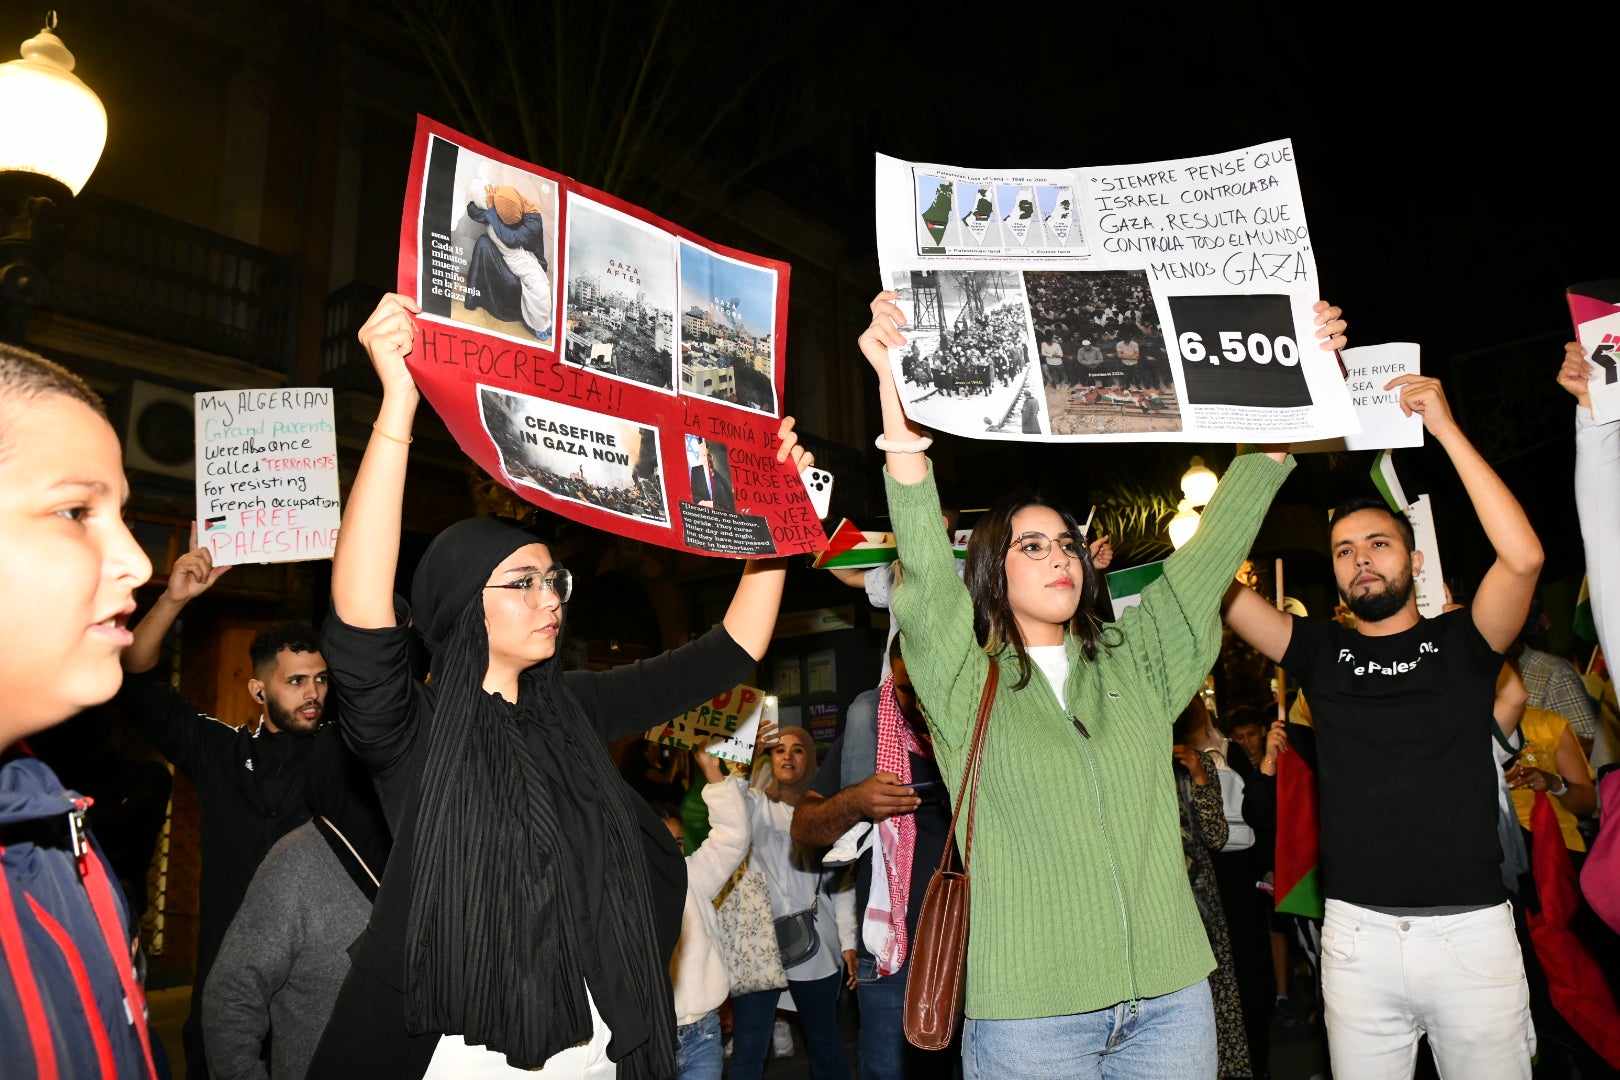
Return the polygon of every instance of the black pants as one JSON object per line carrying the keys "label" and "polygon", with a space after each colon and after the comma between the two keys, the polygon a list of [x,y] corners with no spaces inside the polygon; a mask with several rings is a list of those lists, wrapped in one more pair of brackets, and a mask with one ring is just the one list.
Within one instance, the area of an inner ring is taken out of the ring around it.
{"label": "black pants", "polygon": [[426,1072],[440,1036],[436,1033],[409,1035],[404,1026],[404,993],[360,968],[351,965],[308,1071],[306,1080],[353,1080],[365,1076],[387,1077],[391,1080],[419,1080]]}

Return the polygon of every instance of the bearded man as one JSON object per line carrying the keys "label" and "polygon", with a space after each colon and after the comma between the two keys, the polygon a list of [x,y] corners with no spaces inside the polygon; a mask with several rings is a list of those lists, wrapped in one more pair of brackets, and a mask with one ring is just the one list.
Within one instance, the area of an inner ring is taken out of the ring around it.
{"label": "bearded man", "polygon": [[1283,614],[1250,589],[1237,586],[1228,594],[1227,623],[1261,653],[1284,667],[1309,698],[1316,733],[1322,884],[1327,900],[1321,943],[1324,1001],[1333,1071],[1340,1076],[1411,1077],[1419,1038],[1426,1035],[1442,1076],[1530,1078],[1535,1041],[1522,958],[1498,869],[1502,855],[1496,829],[1497,777],[1491,754],[1494,690],[1504,651],[1513,644],[1530,604],[1542,560],[1542,547],[1517,500],[1458,428],[1436,379],[1408,375],[1391,380],[1407,415],[1417,414],[1453,463],[1496,556],[1469,605],[1427,620],[1419,615],[1412,582],[1424,562],[1407,519],[1373,497],[1342,503],[1331,519],[1331,553],[1338,590],[1357,620],[1353,628]]}

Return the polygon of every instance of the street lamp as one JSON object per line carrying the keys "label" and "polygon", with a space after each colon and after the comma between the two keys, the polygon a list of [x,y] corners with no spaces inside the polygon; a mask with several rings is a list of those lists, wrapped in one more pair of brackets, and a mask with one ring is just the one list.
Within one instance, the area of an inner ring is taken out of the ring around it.
{"label": "street lamp", "polygon": [[1181,489],[1188,503],[1194,507],[1200,507],[1208,504],[1218,484],[1219,477],[1205,465],[1200,456],[1194,456],[1191,460],[1189,470],[1181,477]]}
{"label": "street lamp", "polygon": [[1173,548],[1179,550],[1195,533],[1200,521],[1200,516],[1190,499],[1185,498],[1179,501],[1175,514],[1168,523],[1168,531]]}
{"label": "street lamp", "polygon": [[56,258],[63,228],[57,212],[83,188],[104,150],[107,128],[105,110],[96,94],[73,74],[74,58],[54,32],[58,21],[53,10],[39,33],[21,44],[21,58],[0,65],[0,300],[5,310],[5,339],[23,344],[29,312],[47,299],[50,286],[42,271]]}

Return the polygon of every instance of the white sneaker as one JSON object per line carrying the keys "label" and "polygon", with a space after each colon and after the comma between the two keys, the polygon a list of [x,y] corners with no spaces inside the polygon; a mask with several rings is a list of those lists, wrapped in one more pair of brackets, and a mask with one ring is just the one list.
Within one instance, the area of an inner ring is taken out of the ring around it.
{"label": "white sneaker", "polygon": [[794,1042],[791,1029],[785,1020],[779,1019],[774,1023],[772,1039],[772,1056],[779,1058],[791,1056],[794,1051]]}

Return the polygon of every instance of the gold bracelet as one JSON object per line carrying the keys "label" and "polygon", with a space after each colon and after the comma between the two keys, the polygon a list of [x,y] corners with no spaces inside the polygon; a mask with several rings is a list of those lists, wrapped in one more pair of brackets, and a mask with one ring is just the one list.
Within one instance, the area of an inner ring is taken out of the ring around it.
{"label": "gold bracelet", "polygon": [[373,421],[372,427],[375,433],[390,441],[403,445],[410,445],[413,441],[413,437],[409,437],[401,438],[393,435],[383,430],[379,427],[377,422]]}

